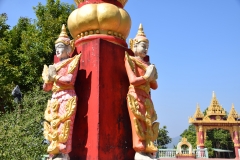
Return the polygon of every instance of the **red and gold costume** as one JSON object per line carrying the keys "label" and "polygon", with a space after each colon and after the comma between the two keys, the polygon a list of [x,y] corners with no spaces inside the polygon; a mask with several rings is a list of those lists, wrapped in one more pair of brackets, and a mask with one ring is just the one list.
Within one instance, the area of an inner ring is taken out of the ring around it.
{"label": "red and gold costume", "polygon": [[[46,121],[45,120],[44,127],[44,135],[46,139],[50,141],[50,145],[49,145],[47,150],[50,155],[56,155],[60,153],[67,154],[72,151],[72,134],[75,116],[77,104],[77,97],[74,88],[74,86],[78,70],[79,62],[81,55],[77,55],[72,58],[67,58],[53,65],[53,68],[55,68],[55,73],[53,79],[49,79],[50,72],[49,74],[50,67],[44,66],[43,75],[44,82],[43,86],[43,90],[48,91],[52,90],[53,94],[52,93],[52,98],[48,102],[47,108],[46,108],[44,117]],[[61,31],[64,32],[60,34],[59,39],[54,43],[63,43],[67,48],[70,43],[70,39],[67,38],[65,32]],[[65,30],[65,26],[64,28],[61,30]]]}
{"label": "red and gold costume", "polygon": [[[125,65],[129,80],[130,84],[128,93],[127,98],[128,108],[131,122],[132,130],[133,147],[136,152],[153,153],[157,151],[157,149],[154,145],[153,141],[157,138],[158,135],[159,123],[153,121],[157,120],[157,115],[154,108],[150,95],[150,89],[157,89],[157,84],[156,80],[150,81],[150,82],[144,78],[147,67],[151,64],[136,56],[130,56],[126,52],[125,61]],[[147,39],[143,35],[137,36],[134,40],[140,42],[140,41],[144,40],[148,43]],[[135,40],[136,38],[141,38],[137,40]]]}

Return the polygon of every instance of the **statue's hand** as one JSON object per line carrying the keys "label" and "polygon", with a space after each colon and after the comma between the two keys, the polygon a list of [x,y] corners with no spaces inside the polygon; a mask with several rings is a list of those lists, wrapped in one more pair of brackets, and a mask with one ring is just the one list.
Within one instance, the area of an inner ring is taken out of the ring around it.
{"label": "statue's hand", "polygon": [[155,77],[157,77],[156,73],[156,69],[154,65],[152,64],[147,67],[145,75],[143,77],[144,79],[150,82],[153,80],[155,80]]}
{"label": "statue's hand", "polygon": [[46,84],[49,80],[48,73],[48,69],[47,65],[44,65],[43,71],[42,74],[42,78]]}
{"label": "statue's hand", "polygon": [[155,69],[154,80],[158,79],[158,73],[156,67],[154,67]]}
{"label": "statue's hand", "polygon": [[48,75],[50,80],[53,81],[54,81],[54,78],[57,74],[56,69],[54,65],[49,65],[49,71],[48,69],[49,74],[50,75]]}

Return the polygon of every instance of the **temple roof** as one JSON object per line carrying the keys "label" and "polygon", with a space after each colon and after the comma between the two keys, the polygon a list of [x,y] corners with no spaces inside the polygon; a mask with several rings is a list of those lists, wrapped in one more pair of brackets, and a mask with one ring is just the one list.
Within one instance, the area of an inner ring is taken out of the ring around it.
{"label": "temple roof", "polygon": [[196,119],[199,118],[203,118],[204,116],[204,115],[201,111],[198,103],[197,106],[196,111],[193,117]]}
{"label": "temple roof", "polygon": [[235,119],[239,118],[238,117],[238,113],[236,111],[234,107],[234,104],[232,104],[232,106],[228,116],[228,119],[231,117]]}
{"label": "temple roof", "polygon": [[208,117],[209,116],[214,115],[218,116],[216,115],[221,116],[225,116],[226,114],[225,110],[224,110],[220,104],[219,104],[215,94],[213,91],[212,99],[210,104],[206,111]]}
{"label": "temple roof", "polygon": [[199,106],[197,103],[197,107],[195,113],[192,117],[189,117],[189,123],[196,124],[207,125],[211,124],[217,126],[229,126],[232,124],[240,124],[240,121],[238,120],[239,116],[235,109],[233,104],[228,116],[226,120],[226,112],[222,106],[219,103],[214,92],[213,93],[212,98],[210,104],[206,110],[206,114],[204,117],[204,115],[201,111]]}

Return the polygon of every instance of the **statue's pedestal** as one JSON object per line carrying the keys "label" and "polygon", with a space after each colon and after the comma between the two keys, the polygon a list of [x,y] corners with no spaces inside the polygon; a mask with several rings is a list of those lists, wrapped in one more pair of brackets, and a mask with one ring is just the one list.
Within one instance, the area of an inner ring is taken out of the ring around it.
{"label": "statue's pedestal", "polygon": [[121,160],[134,159],[134,151],[132,148],[132,140],[131,125],[128,113],[126,98],[129,84],[124,64],[124,59],[126,48],[101,39],[96,39],[76,46],[77,52],[81,52],[82,56],[80,62],[80,67],[75,85],[75,89],[78,97],[77,111],[74,124],[73,137],[72,151],[70,154],[71,160],[114,160],[112,159]]}

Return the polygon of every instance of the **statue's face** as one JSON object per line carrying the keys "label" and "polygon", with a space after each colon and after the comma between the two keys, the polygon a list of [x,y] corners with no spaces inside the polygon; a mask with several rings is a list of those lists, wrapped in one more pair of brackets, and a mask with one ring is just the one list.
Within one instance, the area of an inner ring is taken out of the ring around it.
{"label": "statue's face", "polygon": [[136,44],[135,51],[135,55],[140,57],[143,58],[147,55],[148,48],[149,44],[146,42],[138,42],[140,43]]}
{"label": "statue's face", "polygon": [[69,57],[68,54],[68,46],[63,43],[57,43],[56,45],[55,43],[56,55],[60,60],[61,60],[65,59]]}

